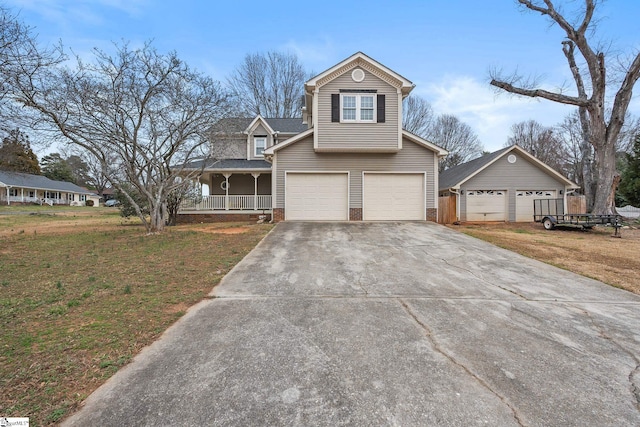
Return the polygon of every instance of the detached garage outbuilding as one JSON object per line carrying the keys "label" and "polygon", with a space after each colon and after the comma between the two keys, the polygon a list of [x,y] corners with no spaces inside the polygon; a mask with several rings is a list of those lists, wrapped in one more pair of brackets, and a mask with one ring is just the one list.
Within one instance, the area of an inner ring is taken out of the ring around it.
{"label": "detached garage outbuilding", "polygon": [[567,193],[580,187],[533,156],[516,144],[449,169],[440,174],[439,193],[441,197],[456,197],[456,218],[461,221],[494,221],[527,222],[533,221],[533,200],[547,198],[552,199],[561,198],[565,200],[565,210]]}

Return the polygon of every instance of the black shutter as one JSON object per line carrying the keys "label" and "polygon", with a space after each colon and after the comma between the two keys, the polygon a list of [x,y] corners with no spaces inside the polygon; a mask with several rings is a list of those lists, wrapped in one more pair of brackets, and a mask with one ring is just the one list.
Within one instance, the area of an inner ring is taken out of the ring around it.
{"label": "black shutter", "polygon": [[385,123],[386,118],[385,115],[385,95],[383,94],[378,94],[377,97],[377,122],[380,123]]}
{"label": "black shutter", "polygon": [[331,121],[334,122],[340,122],[340,94],[332,94],[331,97]]}

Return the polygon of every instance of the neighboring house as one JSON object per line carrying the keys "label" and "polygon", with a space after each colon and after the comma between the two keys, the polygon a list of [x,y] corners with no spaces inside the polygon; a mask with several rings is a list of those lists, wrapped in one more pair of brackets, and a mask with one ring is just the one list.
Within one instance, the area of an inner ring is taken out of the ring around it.
{"label": "neighboring house", "polygon": [[33,203],[55,205],[85,206],[86,200],[94,200],[94,206],[98,206],[98,197],[92,192],[76,185],[72,183],[52,180],[44,176],[14,172],[0,171],[0,204],[8,205],[13,204],[28,204]]}
{"label": "neighboring house", "polygon": [[533,222],[533,199],[562,198],[566,206],[567,194],[580,187],[527,152],[517,145],[513,145],[444,171],[440,174],[439,189],[441,196],[455,196],[457,212],[456,217],[461,221],[494,221]]}
{"label": "neighboring house", "polygon": [[[240,124],[226,123],[214,127],[212,150],[213,160],[206,163],[194,162],[189,167],[204,170],[200,182],[209,186],[209,195],[184,205],[181,211],[184,220],[194,220],[204,214],[219,218],[221,213],[251,213],[257,211],[272,213],[273,220],[436,220],[438,201],[438,160],[447,154],[445,150],[402,129],[402,101],[414,87],[412,82],[362,53],[358,52],[305,83],[305,106],[295,126],[287,119],[265,119],[259,116]],[[247,123],[239,139],[238,130]]]}

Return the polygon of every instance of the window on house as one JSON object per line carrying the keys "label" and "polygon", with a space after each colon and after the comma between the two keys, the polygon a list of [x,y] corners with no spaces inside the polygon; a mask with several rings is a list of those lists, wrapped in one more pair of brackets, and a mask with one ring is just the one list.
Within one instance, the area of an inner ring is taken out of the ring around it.
{"label": "window on house", "polygon": [[17,197],[18,195],[18,190],[14,188],[10,188],[9,191],[9,196],[12,197]]}
{"label": "window on house", "polygon": [[67,197],[69,201],[74,201],[74,194],[70,193],[69,194],[68,192]]}
{"label": "window on house", "polygon": [[79,201],[81,202],[85,202],[86,200],[86,195],[82,194],[80,195],[79,196]]}
{"label": "window on house", "polygon": [[374,112],[375,108],[375,95],[369,94],[344,94],[341,96],[342,114],[341,121],[346,122],[374,122],[375,118]]}
{"label": "window on house", "polygon": [[267,137],[265,136],[256,136],[254,138],[255,156],[263,156],[264,151],[266,148],[267,141]]}

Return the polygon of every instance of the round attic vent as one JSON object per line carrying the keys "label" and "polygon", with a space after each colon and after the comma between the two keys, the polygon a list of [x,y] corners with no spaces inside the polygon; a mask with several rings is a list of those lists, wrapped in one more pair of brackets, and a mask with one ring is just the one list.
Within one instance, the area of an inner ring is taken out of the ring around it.
{"label": "round attic vent", "polygon": [[507,159],[509,163],[513,164],[514,163],[515,163],[517,158],[516,157],[516,156],[512,154],[510,155],[509,155]]}
{"label": "round attic vent", "polygon": [[356,82],[361,82],[364,80],[365,76],[365,74],[363,70],[358,68],[358,69],[353,70],[352,74],[351,75],[352,79]]}

